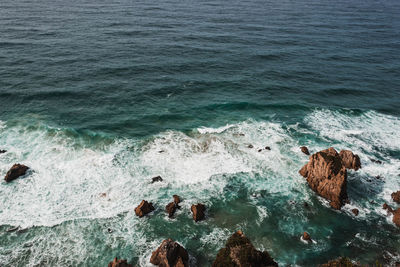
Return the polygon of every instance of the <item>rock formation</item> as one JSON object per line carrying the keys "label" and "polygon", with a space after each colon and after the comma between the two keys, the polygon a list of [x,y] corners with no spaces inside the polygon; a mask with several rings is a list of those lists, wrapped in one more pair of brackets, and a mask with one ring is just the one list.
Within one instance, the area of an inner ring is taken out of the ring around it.
{"label": "rock formation", "polygon": [[306,232],[304,232],[302,236],[302,239],[307,242],[310,243],[312,242],[311,236]]}
{"label": "rock formation", "polygon": [[173,197],[174,201],[166,205],[166,210],[170,218],[173,217],[174,213],[175,213],[176,209],[178,209],[181,207],[178,204],[181,202],[180,197],[177,195],[173,195]]}
{"label": "rock formation", "polygon": [[143,201],[135,208],[135,212],[137,216],[142,217],[147,214],[153,211],[154,209],[153,205],[145,200],[141,200]]}
{"label": "rock formation", "polygon": [[361,164],[359,156],[352,153],[352,151],[348,150],[341,150],[339,154],[339,155],[342,159],[342,162],[344,166],[348,169],[353,169],[357,171],[357,170],[361,168]]}
{"label": "rock formation", "polygon": [[152,178],[152,183],[164,181],[163,180],[161,176],[157,176]]}
{"label": "rock formation", "polygon": [[393,193],[392,192],[391,196],[394,202],[399,203],[400,205],[400,191],[398,191]]}
{"label": "rock formation", "polygon": [[193,218],[195,222],[197,222],[204,219],[205,217],[205,205],[198,203],[199,204],[193,205],[191,206],[191,210],[193,214]]}
{"label": "rock formation", "polygon": [[214,262],[212,266],[215,267],[240,267],[255,266],[260,267],[275,266],[279,266],[270,256],[266,251],[262,252],[255,249],[248,238],[239,230],[230,237],[226,243],[225,248],[220,249]]}
{"label": "rock formation", "polygon": [[188,267],[189,265],[188,260],[189,262],[189,256],[187,251],[179,244],[171,239],[165,239],[161,244],[157,249],[158,250],[153,251],[150,261],[152,264],[163,267]]}
{"label": "rock formation", "polygon": [[310,155],[308,148],[305,146],[301,146],[300,148],[303,153],[307,155]]}
{"label": "rock formation", "polygon": [[356,208],[355,208],[351,210],[355,216],[358,216],[359,212],[360,211]]}
{"label": "rock formation", "polygon": [[122,259],[118,260],[117,258],[114,258],[114,260],[108,264],[108,267],[133,267],[133,265],[127,263],[127,260]]}
{"label": "rock formation", "polygon": [[339,209],[344,205],[348,198],[347,195],[347,171],[345,167],[342,163],[342,159],[334,148],[330,148],[316,153],[311,156],[309,162],[305,165],[302,168],[299,172],[302,176],[306,178],[311,189],[321,196],[330,201],[330,205],[335,209]]}
{"label": "rock formation", "polygon": [[25,175],[29,167],[26,166],[21,164],[14,164],[11,168],[7,173],[5,177],[5,181],[8,182],[9,182],[21,176]]}
{"label": "rock formation", "polygon": [[384,203],[383,208],[383,209],[387,210],[388,213],[392,213],[393,217],[392,222],[393,220],[393,222],[396,226],[400,227],[400,208],[395,209],[395,210],[390,207],[387,203]]}
{"label": "rock formation", "polygon": [[340,258],[333,260],[330,261],[324,264],[319,265],[319,267],[360,267],[362,266],[356,263],[354,263],[349,259],[344,257],[340,257]]}

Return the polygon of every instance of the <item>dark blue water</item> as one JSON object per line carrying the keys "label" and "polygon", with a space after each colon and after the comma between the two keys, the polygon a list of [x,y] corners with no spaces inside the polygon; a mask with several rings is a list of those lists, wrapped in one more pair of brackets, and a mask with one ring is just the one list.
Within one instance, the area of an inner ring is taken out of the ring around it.
{"label": "dark blue water", "polygon": [[[0,148],[10,151],[0,157],[0,174],[4,174],[14,162],[24,162],[36,170],[29,178],[0,186],[0,265],[12,266],[103,266],[117,254],[140,266],[146,266],[151,251],[165,238],[172,237],[186,246],[196,266],[209,266],[229,235],[240,227],[259,248],[267,249],[281,265],[311,266],[341,255],[368,263],[378,260],[388,265],[399,259],[399,231],[380,208],[384,201],[390,202],[390,192],[400,189],[400,1],[327,1],[302,0],[298,1],[99,1],[1,0],[0,7]],[[299,145],[308,145],[313,152],[332,146],[338,149],[350,148],[361,156],[363,170],[349,174],[349,193],[352,203],[342,212],[334,212],[310,190],[297,171],[308,159],[297,150]],[[187,206],[174,221],[166,218],[163,208],[174,193],[182,194]],[[204,201],[209,207],[208,219],[200,224],[192,223],[188,210],[194,201]],[[140,220],[134,216],[133,209],[144,198],[152,200],[159,208],[153,216]],[[298,237],[307,229],[318,242],[307,247]],[[161,186],[148,185],[147,179],[160,174],[167,181]],[[29,229],[24,232],[7,233],[7,229],[16,226]],[[355,206],[361,210],[357,219],[348,211]],[[258,153],[257,149],[268,145],[272,148],[270,153]],[[97,197],[102,191],[110,195],[110,202]],[[300,205],[305,201],[311,202],[311,212]],[[377,175],[384,176],[384,181],[369,181]],[[380,159],[384,164],[376,165],[370,157]],[[250,143],[255,146],[254,151],[246,149]],[[107,227],[113,227],[114,233],[108,234]]]}

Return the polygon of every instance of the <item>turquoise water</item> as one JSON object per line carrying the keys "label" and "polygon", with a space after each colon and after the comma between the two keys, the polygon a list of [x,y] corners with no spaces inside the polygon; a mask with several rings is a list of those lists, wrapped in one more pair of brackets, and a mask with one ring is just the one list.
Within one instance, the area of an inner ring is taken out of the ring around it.
{"label": "turquoise water", "polygon": [[[139,266],[149,266],[150,253],[166,238],[174,238],[187,248],[193,266],[210,266],[218,251],[233,232],[241,228],[258,249],[266,249],[281,266],[313,266],[338,256],[348,256],[363,263],[372,263],[378,260],[389,266],[400,260],[400,231],[381,208],[384,201],[391,204],[390,193],[400,188],[400,2],[392,0],[384,1],[205,1],[95,1],[3,0],[0,4],[0,148],[9,152],[0,155],[0,176],[4,175],[14,162],[24,163],[33,169],[28,177],[0,185],[0,266],[104,266],[117,255]],[[311,191],[297,171],[308,161],[298,148],[306,144],[312,153],[331,146],[337,149],[350,149],[361,156],[362,170],[349,172],[348,192],[351,202],[338,213]],[[181,210],[171,220],[163,210],[175,193],[184,199]],[[207,205],[207,220],[197,223],[191,219],[190,206],[198,201]],[[133,210],[144,199],[154,202],[155,212],[139,220]],[[309,245],[302,243],[300,237],[305,230],[317,242]],[[159,175],[165,180],[161,183],[150,184],[151,177]],[[352,207],[361,210],[357,218],[351,212]],[[270,145],[271,151],[256,151]],[[378,158],[382,164],[371,161]]]}

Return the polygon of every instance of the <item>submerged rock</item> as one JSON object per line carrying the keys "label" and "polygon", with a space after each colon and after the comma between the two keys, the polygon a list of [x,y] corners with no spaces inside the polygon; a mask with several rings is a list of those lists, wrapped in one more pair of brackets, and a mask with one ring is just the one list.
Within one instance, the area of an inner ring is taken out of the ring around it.
{"label": "submerged rock", "polygon": [[348,198],[347,193],[347,171],[345,167],[342,163],[342,159],[334,148],[331,148],[318,152],[312,155],[308,163],[302,167],[302,168],[299,172],[302,176],[306,178],[310,188],[322,197],[330,201],[331,208],[339,209],[344,205]]}
{"label": "submerged rock", "polygon": [[21,164],[14,164],[11,168],[7,173],[5,177],[5,181],[8,182],[9,182],[21,176],[25,175],[29,167],[26,166]]}
{"label": "submerged rock", "polygon": [[357,263],[353,263],[350,259],[344,257],[340,257],[340,258],[333,260],[330,261],[324,264],[319,265],[319,267],[360,267],[362,266]]}
{"label": "submerged rock", "polygon": [[122,259],[118,260],[117,256],[113,261],[108,264],[108,267],[133,267],[133,265],[132,264],[128,264],[127,261],[128,260]]}
{"label": "submerged rock", "polygon": [[161,176],[157,176],[152,178],[152,183],[164,181],[163,180]]}
{"label": "submerged rock", "polygon": [[260,267],[275,266],[279,266],[270,256],[266,251],[263,252],[256,250],[248,238],[240,231],[236,231],[227,241],[224,248],[220,249],[212,266],[215,267],[240,267],[255,266]]}
{"label": "submerged rock", "polygon": [[247,147],[251,149],[251,148],[255,147],[251,144],[250,143]]}
{"label": "submerged rock", "polygon": [[193,205],[191,206],[191,210],[193,214],[193,218],[195,222],[197,222],[204,219],[205,217],[205,212],[206,208],[204,204],[199,203],[195,205]]}
{"label": "submerged rock", "polygon": [[310,155],[308,148],[305,146],[301,146],[300,148],[303,153],[307,155]]}
{"label": "submerged rock", "polygon": [[355,216],[358,216],[359,212],[360,211],[356,208],[355,208],[351,210]]}
{"label": "submerged rock", "polygon": [[142,217],[147,214],[153,211],[154,211],[154,207],[153,207],[152,203],[147,202],[146,200],[142,200],[142,201],[135,209],[135,213],[137,216]]}
{"label": "submerged rock", "polygon": [[150,263],[158,266],[167,267],[185,267],[189,266],[189,256],[187,251],[179,244],[171,239],[165,239],[161,244],[152,254],[150,259]]}
{"label": "submerged rock", "polygon": [[391,196],[394,202],[399,203],[400,205],[400,191],[398,191],[393,193],[392,192]]}
{"label": "submerged rock", "polygon": [[348,169],[353,169],[357,171],[357,170],[361,168],[361,164],[360,159],[358,155],[352,153],[352,151],[348,150],[341,150],[339,154],[339,155],[342,159],[342,162],[344,166]]}

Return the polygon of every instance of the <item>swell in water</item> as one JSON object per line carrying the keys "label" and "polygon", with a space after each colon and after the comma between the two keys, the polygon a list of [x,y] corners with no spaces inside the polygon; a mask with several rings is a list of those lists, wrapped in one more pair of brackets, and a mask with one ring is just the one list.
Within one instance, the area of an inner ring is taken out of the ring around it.
{"label": "swell in water", "polygon": [[[143,139],[116,138],[101,133],[79,132],[69,129],[51,127],[37,120],[26,123],[4,122],[0,124],[0,148],[9,151],[0,156],[0,173],[3,177],[13,163],[19,162],[30,166],[32,170],[27,177],[0,186],[0,200],[2,207],[0,214],[0,265],[66,265],[101,266],[117,255],[142,266],[148,266],[150,254],[164,238],[170,237],[180,242],[188,249],[194,265],[206,266],[211,264],[218,250],[233,231],[240,228],[250,237],[257,248],[266,249],[281,264],[294,264],[305,266],[341,255],[365,262],[373,262],[377,259],[388,264],[399,259],[398,231],[380,207],[385,202],[391,203],[390,193],[400,188],[400,118],[371,111],[316,109],[295,124],[289,124],[279,121],[248,120],[215,128],[200,127],[184,132],[169,130]],[[308,158],[298,148],[302,145],[307,145],[312,153],[331,146],[337,149],[350,149],[361,157],[362,169],[356,172],[349,171],[348,191],[351,204],[346,205],[341,212],[331,210],[325,201],[318,197],[310,190],[298,171]],[[206,221],[196,224],[190,218],[190,205],[197,202],[205,203],[208,208]],[[156,208],[154,214],[142,219],[135,217],[133,209],[143,199],[152,201]],[[170,201],[173,194],[183,196],[182,208],[173,219],[168,219],[163,207]],[[308,231],[317,242],[309,247],[298,239],[303,231]],[[164,182],[151,184],[151,177],[162,175]],[[359,217],[354,217],[350,210],[355,207],[360,210]],[[13,227],[20,227],[16,231],[6,232]],[[303,202],[309,203],[310,209],[304,207]],[[373,159],[383,161],[379,165]]]}

